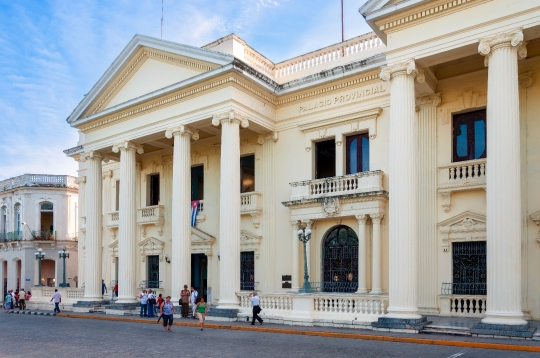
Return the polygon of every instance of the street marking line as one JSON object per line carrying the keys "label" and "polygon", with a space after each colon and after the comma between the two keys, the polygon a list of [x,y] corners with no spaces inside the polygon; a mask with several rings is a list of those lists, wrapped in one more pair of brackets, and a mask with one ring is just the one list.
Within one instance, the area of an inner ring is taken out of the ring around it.
{"label": "street marking line", "polygon": [[464,352],[458,352],[460,353],[456,353],[446,358],[456,358],[461,356],[466,353]]}
{"label": "street marking line", "polygon": [[[449,341],[438,339],[416,338],[389,336],[372,335],[368,334],[328,332],[320,331],[306,331],[290,329],[237,326],[218,324],[205,324],[205,328],[258,332],[276,333],[334,338],[345,338],[354,339],[383,341],[401,343],[409,343],[448,346],[485,349],[534,352],[540,352],[540,346],[529,346],[495,343],[472,342],[462,341]],[[77,318],[116,321],[139,323],[155,324],[158,322],[141,319],[127,319],[120,317],[108,317],[60,313],[55,316],[58,317]],[[195,327],[199,327],[198,323],[176,322],[172,324],[176,326]]]}

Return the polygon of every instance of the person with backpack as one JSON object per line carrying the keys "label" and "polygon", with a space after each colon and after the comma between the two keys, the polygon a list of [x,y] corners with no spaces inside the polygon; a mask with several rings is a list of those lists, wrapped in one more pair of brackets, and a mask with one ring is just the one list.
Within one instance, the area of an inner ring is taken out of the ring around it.
{"label": "person with backpack", "polygon": [[147,300],[148,309],[147,307],[148,313],[148,317],[154,317],[154,306],[157,302],[154,294],[151,289],[148,292],[148,302]]}

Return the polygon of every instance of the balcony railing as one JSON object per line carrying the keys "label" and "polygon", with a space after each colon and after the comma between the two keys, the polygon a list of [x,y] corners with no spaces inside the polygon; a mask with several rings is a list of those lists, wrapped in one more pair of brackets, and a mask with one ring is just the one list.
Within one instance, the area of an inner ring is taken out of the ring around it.
{"label": "balcony railing", "polygon": [[240,195],[241,207],[241,212],[247,213],[261,210],[262,203],[261,198],[261,193],[259,192],[249,192],[247,193],[243,193]]}
{"label": "balcony railing", "polygon": [[154,205],[156,206],[151,206],[137,209],[137,223],[141,229],[142,237],[146,236],[146,226],[150,225],[154,225],[158,227],[159,234],[162,235],[162,230],[164,223],[164,205]]}
{"label": "balcony railing", "polygon": [[119,212],[117,211],[113,212],[111,212],[107,214],[108,216],[107,227],[110,228],[117,228],[119,223]]}
{"label": "balcony railing", "polygon": [[0,191],[10,190],[15,188],[22,187],[60,187],[77,188],[78,186],[75,182],[75,177],[71,176],[63,175],[30,174],[25,174],[20,176],[19,176],[0,181]]}
{"label": "balcony railing", "polygon": [[346,175],[342,176],[296,182],[290,183],[292,190],[291,200],[296,200],[307,199],[330,196],[334,196],[364,193],[384,190],[382,183],[384,172],[378,170]]}
{"label": "balcony railing", "polygon": [[439,167],[439,189],[444,189],[457,187],[465,189],[469,189],[472,187],[485,187],[486,181],[486,158],[482,159],[460,162],[450,164]]}
{"label": "balcony railing", "polygon": [[22,231],[14,231],[16,232],[12,232],[0,233],[0,242],[20,241],[24,239],[24,235]]}
{"label": "balcony railing", "polygon": [[32,236],[34,240],[41,241],[52,241],[56,240],[56,231],[45,230],[41,230],[39,231],[32,231]]}

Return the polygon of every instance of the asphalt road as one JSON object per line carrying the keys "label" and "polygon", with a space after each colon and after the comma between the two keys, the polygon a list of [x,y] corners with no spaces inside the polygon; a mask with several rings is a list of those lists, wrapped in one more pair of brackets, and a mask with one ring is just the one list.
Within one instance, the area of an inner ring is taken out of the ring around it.
{"label": "asphalt road", "polygon": [[0,313],[0,357],[101,357],[272,357],[446,357],[458,358],[487,357],[538,357],[538,354],[532,353],[413,344],[294,335],[213,329],[200,330],[192,327],[173,327],[174,333],[164,333],[160,325],[40,316],[17,315]]}

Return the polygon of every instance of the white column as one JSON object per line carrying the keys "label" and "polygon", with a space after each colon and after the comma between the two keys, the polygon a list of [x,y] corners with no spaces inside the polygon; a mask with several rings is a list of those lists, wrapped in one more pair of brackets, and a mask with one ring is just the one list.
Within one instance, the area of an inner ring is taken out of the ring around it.
{"label": "white column", "polygon": [[417,76],[419,81],[424,81],[423,74],[417,70],[414,60],[383,67],[380,78],[385,81],[391,81],[390,110],[389,190],[390,194],[389,208],[389,305],[387,317],[391,318],[420,319],[417,306],[418,260],[417,189],[417,122],[415,110],[415,102],[414,81]]}
{"label": "white column", "polygon": [[418,151],[419,162],[418,167],[418,217],[419,243],[418,248],[419,282],[418,307],[421,314],[438,314],[438,293],[439,295],[437,271],[433,268],[437,267],[437,216],[438,212],[437,201],[437,107],[441,102],[440,92],[433,95],[417,98],[416,105],[419,126]]}
{"label": "white column", "polygon": [[238,308],[239,302],[236,293],[240,288],[240,141],[239,128],[241,124],[243,128],[249,127],[248,120],[231,111],[223,114],[214,116],[212,122],[215,127],[221,125],[222,136],[221,141],[220,186],[220,226],[219,231],[220,257],[220,295],[218,308]]}
{"label": "white column", "polygon": [[[86,176],[81,176],[76,178],[76,182],[78,185],[78,229],[79,239],[77,243],[78,255],[77,288],[81,288],[84,281],[85,257],[83,247],[85,246],[86,236],[86,216],[85,212],[86,208],[86,201],[85,197],[86,193]],[[82,228],[83,224],[85,226],[84,231]]]}
{"label": "white column", "polygon": [[90,151],[81,155],[80,160],[87,162],[86,191],[85,197],[86,205],[85,211],[86,219],[86,237],[85,241],[86,247],[85,270],[85,299],[95,301],[102,299],[101,291],[102,269],[102,162],[104,158],[102,154],[96,151]]}
{"label": "white column", "polygon": [[356,293],[364,294],[368,292],[367,277],[367,268],[368,262],[367,247],[366,228],[366,224],[367,216],[363,214],[355,216],[358,221],[358,240],[359,244],[358,251],[358,289]]}
{"label": "white column", "polygon": [[290,223],[292,227],[292,248],[291,252],[292,256],[292,266],[291,270],[292,280],[291,282],[292,290],[297,291],[300,289],[300,285],[299,262],[299,247],[300,243],[297,233],[300,227],[299,220],[291,220]]}
{"label": "white column", "polygon": [[486,184],[487,218],[486,228],[487,240],[487,311],[482,323],[517,325],[526,324],[522,314],[521,299],[521,205],[519,98],[517,57],[526,57],[526,51],[521,29],[480,40],[479,53],[485,56],[485,63],[488,67],[487,132],[487,157],[486,170],[489,176]]}
{"label": "white column", "polygon": [[9,290],[13,290],[17,289],[17,280],[18,270],[17,266],[18,260],[14,260],[12,259],[8,261],[7,262],[7,289]]}
{"label": "white column", "polygon": [[191,286],[191,155],[190,148],[191,138],[198,139],[198,132],[193,130],[186,126],[182,125],[178,125],[166,130],[165,135],[168,138],[174,138],[173,167],[172,190],[172,212],[171,235],[172,241],[171,264],[173,276],[171,283],[171,294],[173,302],[177,302],[180,297],[180,293],[184,285]]}
{"label": "white column", "polygon": [[136,253],[137,237],[136,214],[136,183],[137,179],[136,170],[136,153],[143,154],[145,150],[139,145],[130,141],[124,141],[114,145],[112,149],[116,153],[120,153],[120,178],[119,207],[118,240],[118,258],[120,263],[118,275],[118,298],[117,303],[131,303],[136,302],[136,291],[138,286],[136,282]]}
{"label": "white column", "polygon": [[372,222],[373,228],[372,255],[372,290],[369,292],[372,294],[382,294],[381,273],[382,264],[381,233],[381,222],[384,216],[383,214],[378,213],[376,214],[370,214]]}

